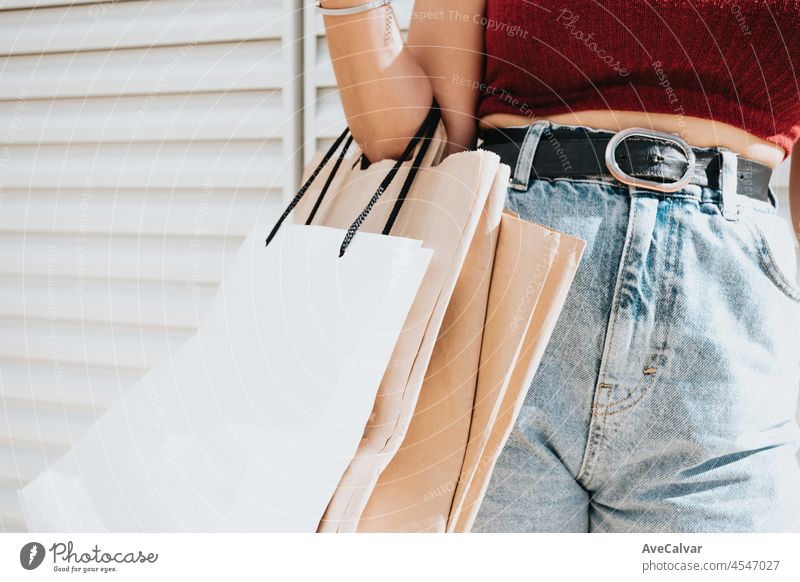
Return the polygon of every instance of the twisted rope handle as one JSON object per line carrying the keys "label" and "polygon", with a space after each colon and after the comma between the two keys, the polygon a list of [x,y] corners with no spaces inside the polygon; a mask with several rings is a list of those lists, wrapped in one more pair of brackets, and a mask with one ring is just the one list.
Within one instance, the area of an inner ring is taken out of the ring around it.
{"label": "twisted rope handle", "polygon": [[353,140],[353,136],[349,135],[323,187],[305,223],[307,225],[311,225],[314,218],[337,172],[342,163],[347,151],[348,151]]}
{"label": "twisted rope handle", "polygon": [[431,108],[416,135],[412,138],[399,158],[381,183],[364,209],[350,226],[340,247],[339,258],[343,257],[345,252],[352,241],[356,233],[366,219],[373,208],[388,187],[403,163],[413,151],[417,144],[422,140],[422,144],[413,161],[410,169],[382,233],[388,235],[405,200],[423,159],[429,147],[441,117],[439,105],[434,98]]}
{"label": "twisted rope handle", "polygon": [[[411,167],[388,219],[382,234],[388,235],[405,200],[415,177],[428,150],[441,116],[439,105],[434,97],[428,114],[414,137],[410,140],[402,154],[384,178],[365,208],[350,226],[340,247],[339,258],[343,257],[355,234],[390,184],[404,162],[422,139],[421,147],[413,159]],[[339,147],[345,143],[305,223],[310,225],[334,179],[353,140],[347,127],[337,138],[327,151],[320,162],[290,202],[266,238],[265,246],[269,245],[284,222],[304,196],[311,185]]]}
{"label": "twisted rope handle", "polygon": [[[349,134],[349,128],[346,128],[334,142],[323,157],[321,161],[300,189],[286,208],[270,232],[266,239],[265,246],[269,245],[276,235],[281,225],[304,196],[308,189],[338,148]],[[344,155],[352,140],[352,135],[339,157],[337,163],[327,181],[320,198],[324,195],[324,192],[332,181],[334,175],[339,166]],[[321,198],[314,207],[314,213],[321,202]]]}

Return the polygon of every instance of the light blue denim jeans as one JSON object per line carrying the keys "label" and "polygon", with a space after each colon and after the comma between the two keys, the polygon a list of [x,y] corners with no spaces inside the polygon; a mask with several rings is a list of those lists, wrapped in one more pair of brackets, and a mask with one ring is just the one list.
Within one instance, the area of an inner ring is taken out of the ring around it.
{"label": "light blue denim jeans", "polygon": [[[796,456],[800,434],[795,418],[800,377],[800,289],[796,283],[796,238],[770,205],[731,193],[693,185],[669,194],[627,186],[600,176],[586,179],[531,179],[527,191],[509,189],[508,207],[525,218],[584,239],[587,244],[575,281],[512,433],[498,461],[473,531],[534,532],[713,532],[800,531],[800,473]],[[529,168],[516,167],[516,179],[528,183]],[[537,148],[536,139],[526,141],[525,148]]]}

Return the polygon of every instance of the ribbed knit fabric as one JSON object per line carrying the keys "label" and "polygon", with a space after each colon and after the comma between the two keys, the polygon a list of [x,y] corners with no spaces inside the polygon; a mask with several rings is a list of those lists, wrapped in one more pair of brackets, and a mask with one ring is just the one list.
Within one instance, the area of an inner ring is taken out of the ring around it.
{"label": "ribbed knit fabric", "polygon": [[527,115],[532,118],[573,111],[596,110],[624,110],[698,117],[727,123],[781,146],[788,153],[800,135],[800,0],[558,0],[487,0],[486,27],[486,69],[478,115],[499,112]]}

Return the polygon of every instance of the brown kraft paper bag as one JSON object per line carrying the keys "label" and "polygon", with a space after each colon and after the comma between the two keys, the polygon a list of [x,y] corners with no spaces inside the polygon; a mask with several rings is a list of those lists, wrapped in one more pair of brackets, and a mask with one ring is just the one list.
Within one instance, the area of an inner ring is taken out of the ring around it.
{"label": "brown kraft paper bag", "polygon": [[[585,245],[584,241],[564,234],[551,231],[559,240],[551,267],[541,284],[532,318],[526,329],[519,356],[509,373],[505,388],[486,399],[493,403],[492,410],[479,412],[480,408],[476,406],[468,448],[472,449],[462,471],[448,525],[448,532],[469,532],[489,483],[493,468],[510,434],[528,389],[536,389],[531,384],[564,303],[573,280]],[[533,289],[531,300],[538,293]]]}
{"label": "brown kraft paper bag", "polygon": [[358,524],[358,531],[444,531],[451,503],[443,498],[429,499],[430,503],[422,503],[423,494],[460,473],[468,437],[477,377],[492,269],[509,174],[509,166],[499,165],[488,199],[446,312],[414,413],[403,443],[380,477]]}
{"label": "brown kraft paper bag", "polygon": [[[416,177],[390,234],[422,240],[423,246],[435,251],[424,281],[412,307],[385,374],[360,446],[344,475],[320,524],[319,531],[355,531],[359,519],[379,476],[397,450],[404,437],[414,409],[447,306],[482,214],[499,165],[499,157],[489,151],[475,151],[456,153],[433,165],[442,150],[440,144],[447,142],[441,122],[421,168]],[[362,169],[349,158],[341,163],[347,174],[341,178],[337,175],[314,216],[313,223],[346,228],[361,211],[393,163],[388,159]],[[404,166],[359,230],[380,233],[404,177]],[[295,211],[295,221],[304,221],[318,199],[311,190]],[[322,183],[325,176],[321,173],[317,183]]]}
{"label": "brown kraft paper bag", "polygon": [[[478,467],[491,472],[492,463],[480,462],[501,402],[517,370],[535,370],[538,360],[532,352],[523,352],[523,342],[535,317],[542,321],[541,309],[560,311],[561,301],[539,301],[551,273],[556,273],[565,255],[558,255],[561,242],[571,248],[579,241],[505,212],[499,222],[499,235],[492,255],[480,251],[480,236],[476,235],[446,314],[445,325],[435,347],[431,363],[406,439],[380,479],[359,524],[359,531],[446,531],[452,510],[460,506],[460,500]],[[495,211],[493,197],[500,201],[500,209],[505,198],[508,172],[500,170],[488,203]],[[551,330],[543,329],[536,336],[542,344],[546,343]],[[490,276],[489,289],[482,289],[480,283],[486,283],[486,273]]]}

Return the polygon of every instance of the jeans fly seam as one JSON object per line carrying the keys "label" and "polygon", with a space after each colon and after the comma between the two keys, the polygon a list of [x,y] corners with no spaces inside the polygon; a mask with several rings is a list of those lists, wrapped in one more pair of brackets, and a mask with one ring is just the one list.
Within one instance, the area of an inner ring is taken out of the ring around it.
{"label": "jeans fly seam", "polygon": [[[602,405],[603,412],[599,435],[595,440],[593,462],[590,473],[583,479],[583,486],[588,489],[596,474],[596,469],[602,456],[603,445],[605,444],[607,432],[608,432],[607,418],[609,414],[608,410],[610,405],[607,403]],[[612,391],[617,385],[602,385],[602,389],[607,390],[607,398],[611,397]]]}
{"label": "jeans fly seam", "polygon": [[[613,298],[613,302],[607,329],[607,335],[604,348],[600,373],[594,391],[595,402],[602,391],[601,383],[607,373],[614,336],[615,326],[617,320],[620,302],[620,295],[627,257],[630,250],[637,210],[631,195],[629,205],[629,216],[626,237],[620,258]],[[596,453],[595,439],[594,435],[598,429],[598,418],[595,405],[593,404],[589,430],[589,438],[582,462],[576,477],[577,480],[585,479],[586,484],[590,483],[593,476]],[[629,187],[629,194],[633,191],[633,187]]]}
{"label": "jeans fly seam", "polygon": [[[665,355],[667,348],[669,329],[669,323],[671,319],[674,302],[669,301],[670,294],[675,290],[678,279],[673,266],[678,257],[670,245],[677,245],[677,237],[674,237],[674,228],[673,217],[674,203],[672,199],[666,198],[668,204],[665,252],[667,256],[666,272],[671,272],[672,276],[668,278],[662,275],[660,280],[664,281],[660,304],[666,317],[662,318],[664,322],[663,342],[659,348],[653,341],[653,355],[650,360],[650,365],[655,365],[663,368]],[[632,398],[638,393],[638,397],[624,406],[607,413],[607,417],[629,410],[641,401],[650,391],[654,383],[656,374],[640,378],[632,393],[613,404],[621,404]],[[655,312],[662,312],[659,308]]]}
{"label": "jeans fly seam", "polygon": [[[677,273],[678,249],[680,237],[675,235],[676,227],[673,215],[675,205],[673,200],[668,200],[667,223],[664,250],[666,255],[664,273],[670,277],[662,276],[663,286],[660,305],[661,309],[656,309],[656,312],[662,312],[666,315],[661,319],[663,330],[663,340],[659,348],[655,344],[655,328],[653,345],[654,359],[660,356],[666,358],[667,347],[671,322],[673,321],[674,303],[670,298],[677,288],[678,278]],[[662,367],[665,362],[659,362]]]}
{"label": "jeans fly seam", "polygon": [[[655,375],[651,375],[640,379],[628,395],[608,405],[613,411],[607,413],[606,416],[614,415],[628,410],[640,402],[652,387]],[[660,277],[664,282],[663,287],[668,288],[661,294],[661,304],[666,315],[665,321],[669,322],[672,314],[673,303],[668,301],[669,295],[676,287],[677,279],[673,269],[673,274],[667,283],[667,277]],[[664,363],[663,358],[667,348],[668,329],[668,322],[664,329],[664,339],[660,347],[653,346],[653,354],[648,365],[663,367]],[[677,237],[672,237],[673,231],[673,223],[672,219],[674,204],[669,200],[667,223],[667,229],[665,251],[668,257],[676,261],[673,249],[669,248],[671,239],[677,242]],[[622,403],[628,403],[620,408],[615,408]],[[668,262],[667,269],[672,265]],[[656,308],[656,312],[662,311]],[[636,398],[631,402],[627,401]]]}

